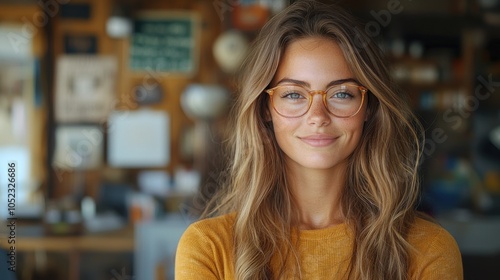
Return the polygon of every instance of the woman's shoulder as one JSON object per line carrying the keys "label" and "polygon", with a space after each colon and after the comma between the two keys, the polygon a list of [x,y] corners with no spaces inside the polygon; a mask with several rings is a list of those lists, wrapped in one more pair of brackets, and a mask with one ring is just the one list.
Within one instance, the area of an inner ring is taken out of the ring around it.
{"label": "woman's shoulder", "polygon": [[229,237],[232,235],[232,231],[235,219],[235,213],[227,214],[215,217],[207,218],[199,220],[191,224],[186,230],[185,234],[202,236],[209,237]]}
{"label": "woman's shoulder", "polygon": [[414,220],[414,221],[410,229],[409,234],[409,242],[415,245],[419,244],[422,246],[428,246],[432,243],[440,242],[450,242],[456,244],[454,239],[449,232],[437,223],[430,220],[419,217]]}
{"label": "woman's shoulder", "polygon": [[190,224],[182,236],[177,247],[176,260],[176,279],[232,279],[231,273],[232,261],[233,257],[232,252],[233,245],[232,240],[232,230],[235,218],[235,214],[228,214],[212,218],[203,219]]}
{"label": "woman's shoulder", "polygon": [[414,250],[412,250],[412,264],[411,269],[412,279],[463,279],[463,274],[461,255],[459,248],[453,236],[448,231],[438,224],[432,221],[421,218],[417,218],[412,225],[409,233],[408,240]]}
{"label": "woman's shoulder", "polygon": [[408,237],[408,241],[415,247],[420,251],[427,251],[430,246],[451,246],[457,247],[455,240],[451,234],[445,229],[437,223],[430,220],[418,217],[420,218],[416,218],[411,227]]}
{"label": "woman's shoulder", "polygon": [[185,256],[197,255],[199,257],[206,254],[207,261],[215,256],[225,259],[229,257],[233,247],[233,226],[235,217],[234,213],[221,216],[199,220],[189,225],[183,234],[178,245],[178,252]]}
{"label": "woman's shoulder", "polygon": [[228,213],[230,214],[226,214],[218,216],[207,218],[202,219],[197,221],[192,224],[193,227],[199,227],[203,228],[208,227],[214,227],[212,226],[219,227],[232,227],[234,223],[236,217],[236,213]]}

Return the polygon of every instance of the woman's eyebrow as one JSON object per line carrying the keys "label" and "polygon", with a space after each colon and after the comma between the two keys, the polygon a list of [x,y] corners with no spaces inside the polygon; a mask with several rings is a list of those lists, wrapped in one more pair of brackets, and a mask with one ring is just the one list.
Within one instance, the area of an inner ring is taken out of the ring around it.
{"label": "woman's eyebrow", "polygon": [[354,83],[358,85],[360,84],[356,79],[352,78],[348,78],[346,79],[342,79],[333,81],[328,84],[327,87],[328,88],[332,86],[347,83]]}
{"label": "woman's eyebrow", "polygon": [[[310,88],[310,84],[307,82],[299,80],[288,78],[284,78],[280,80],[275,84],[278,85],[284,83],[290,83]],[[332,81],[325,87],[328,88],[332,86],[342,84],[351,82],[354,83],[359,84],[359,83],[356,79],[352,78],[348,78],[344,79],[341,79],[333,81]]]}
{"label": "woman's eyebrow", "polygon": [[310,88],[310,84],[307,82],[299,80],[288,78],[284,78],[282,79],[275,84],[278,85],[284,83],[290,83],[295,84],[306,87]]}

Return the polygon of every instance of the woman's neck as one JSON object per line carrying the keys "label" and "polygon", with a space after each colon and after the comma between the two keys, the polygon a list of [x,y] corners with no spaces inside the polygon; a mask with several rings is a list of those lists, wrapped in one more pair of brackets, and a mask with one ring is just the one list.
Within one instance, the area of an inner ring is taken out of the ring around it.
{"label": "woman's neck", "polygon": [[340,199],[345,183],[345,166],[337,166],[332,169],[324,170],[297,168],[290,168],[289,177],[289,185],[290,186],[299,210],[298,223],[299,229],[318,229],[328,227],[345,222]]}

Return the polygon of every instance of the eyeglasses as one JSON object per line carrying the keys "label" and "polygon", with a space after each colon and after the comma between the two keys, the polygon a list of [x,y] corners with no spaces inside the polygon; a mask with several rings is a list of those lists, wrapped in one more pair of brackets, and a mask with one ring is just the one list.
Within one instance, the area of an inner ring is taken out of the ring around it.
{"label": "eyeglasses", "polygon": [[308,112],[311,106],[314,94],[321,94],[324,105],[331,114],[340,118],[346,118],[354,116],[359,112],[361,108],[368,90],[362,86],[354,84],[342,84],[330,87],[326,90],[309,90],[299,85],[282,85],[266,90],[270,97],[273,108],[280,116],[291,118],[303,116]]}

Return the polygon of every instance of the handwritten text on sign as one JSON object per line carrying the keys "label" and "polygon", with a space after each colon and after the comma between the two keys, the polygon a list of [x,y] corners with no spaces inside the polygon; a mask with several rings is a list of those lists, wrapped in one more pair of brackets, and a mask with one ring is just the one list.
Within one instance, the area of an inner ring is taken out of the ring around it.
{"label": "handwritten text on sign", "polygon": [[195,54],[195,36],[194,27],[195,23],[193,17],[189,16],[156,16],[152,17],[142,17],[135,20],[134,27],[134,31],[131,42],[130,57],[130,66],[132,70],[137,71],[174,72],[187,74],[194,72],[196,67]]}

